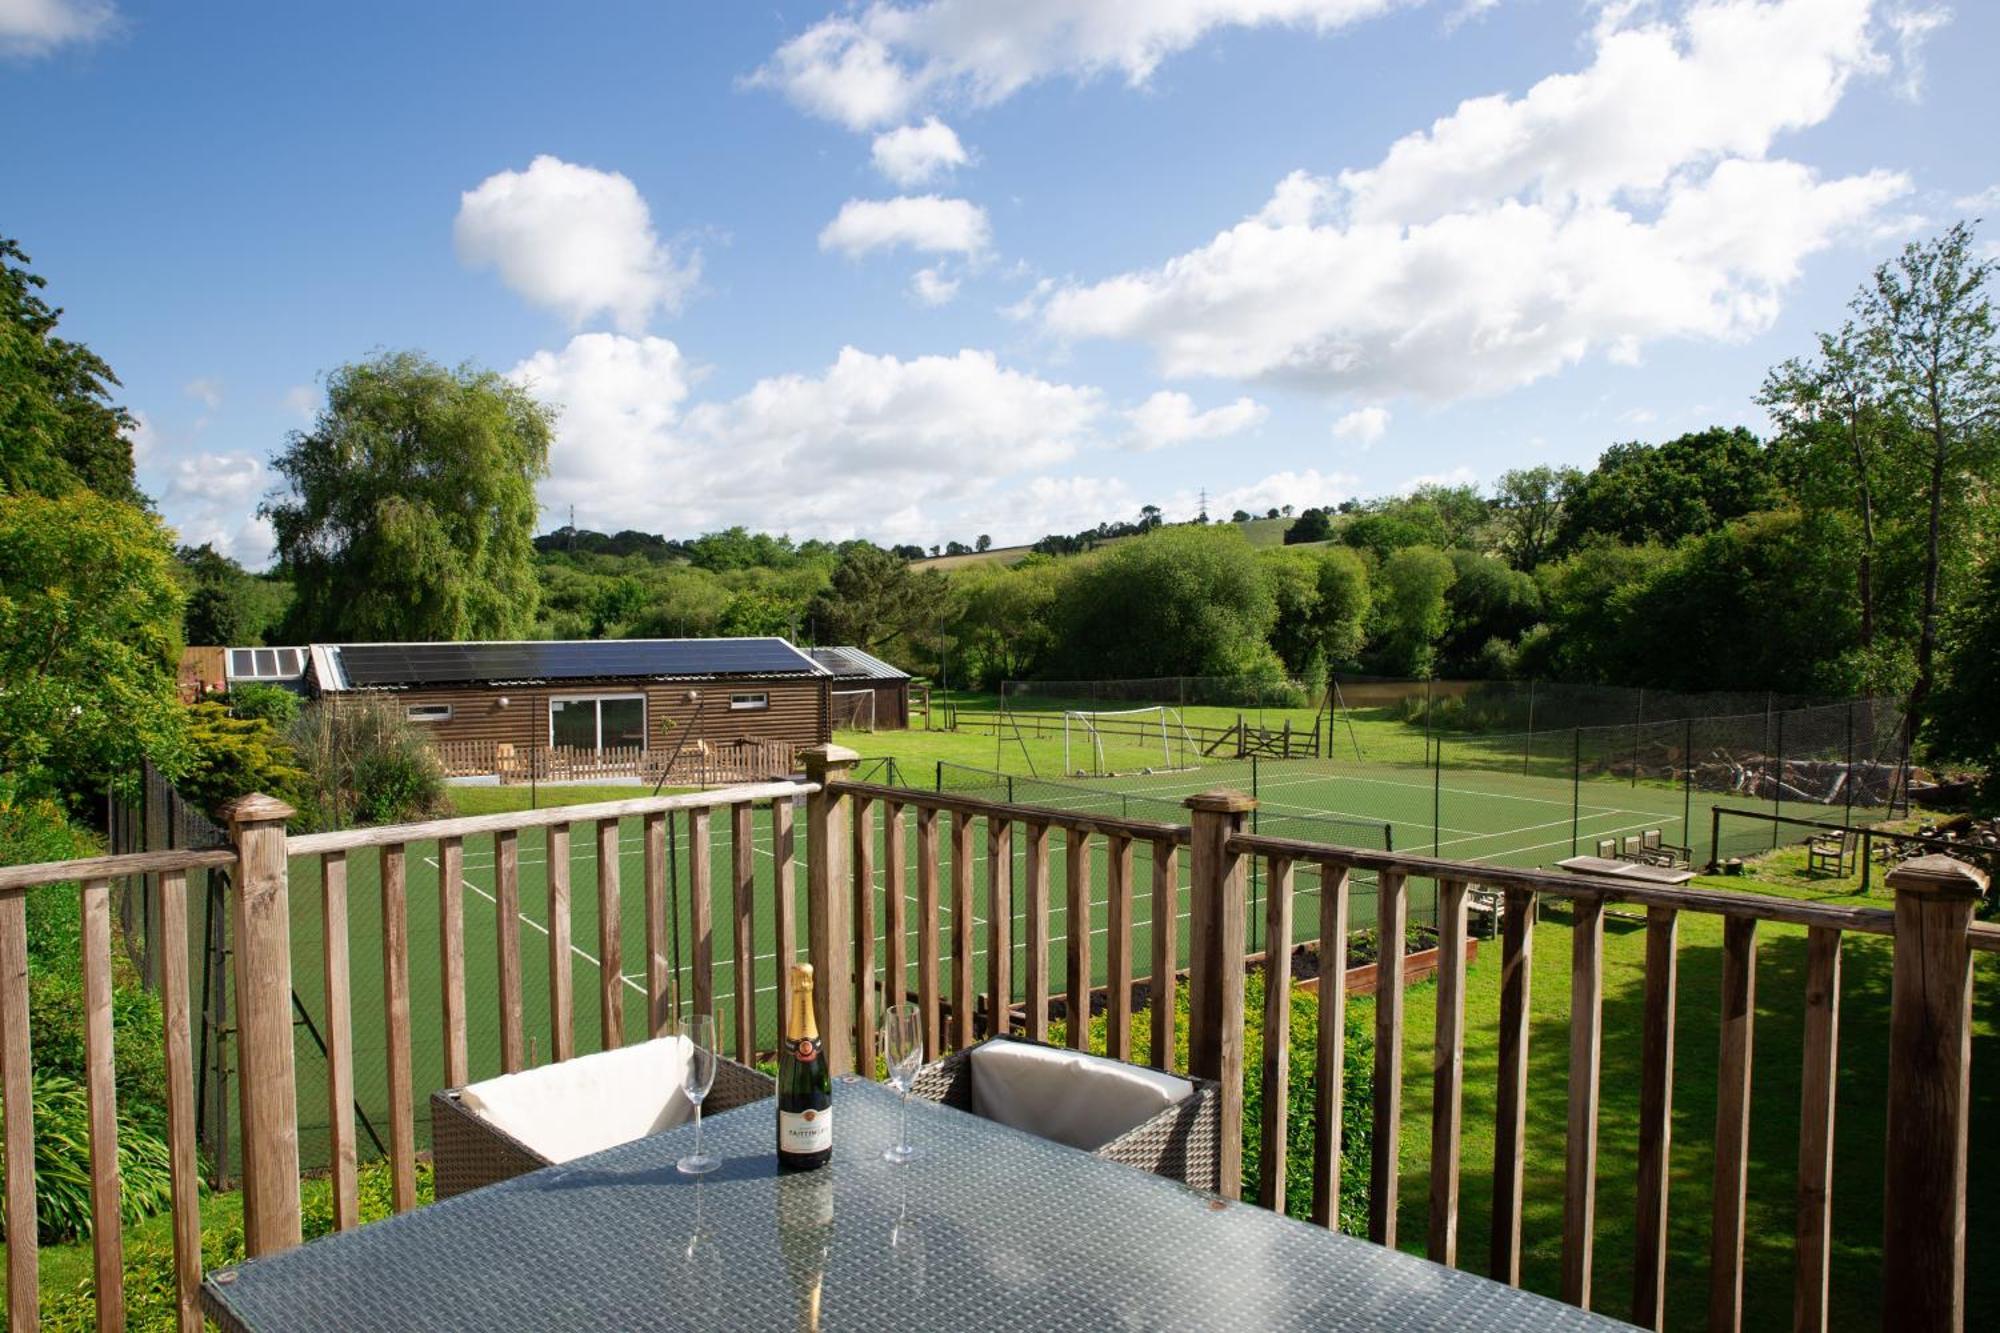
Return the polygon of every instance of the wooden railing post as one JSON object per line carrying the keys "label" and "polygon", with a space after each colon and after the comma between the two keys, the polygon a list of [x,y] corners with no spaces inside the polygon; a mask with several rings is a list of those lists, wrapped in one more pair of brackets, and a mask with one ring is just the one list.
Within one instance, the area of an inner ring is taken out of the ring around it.
{"label": "wooden railing post", "polygon": [[1885,1228],[1885,1323],[1908,1329],[1961,1329],[1964,1324],[1965,1251],[1972,976],[1968,930],[1975,905],[1987,888],[1987,877],[1969,865],[1939,853],[1907,861],[1889,873],[1886,882],[1894,892],[1896,921],[1889,1046]]}
{"label": "wooden railing post", "polygon": [[302,1243],[296,1103],[286,821],[295,811],[283,802],[257,793],[238,799],[227,812],[238,855],[234,917],[234,979],[236,988],[245,1246],[251,1258],[276,1252]]}
{"label": "wooden railing post", "polygon": [[801,752],[808,781],[821,787],[807,797],[808,835],[808,928],[810,957],[815,967],[815,1005],[821,1030],[825,1035],[830,1071],[836,1075],[854,1072],[852,983],[853,967],[851,932],[848,927],[849,798],[834,788],[860,758],[854,750],[826,743]]}
{"label": "wooden railing post", "polygon": [[1229,850],[1229,841],[1239,834],[1256,801],[1240,792],[1218,790],[1189,797],[1184,803],[1192,813],[1191,862],[1190,1030],[1189,1073],[1221,1083],[1219,1194],[1238,1198],[1241,1183],[1244,1070],[1244,966],[1248,864],[1241,854]]}

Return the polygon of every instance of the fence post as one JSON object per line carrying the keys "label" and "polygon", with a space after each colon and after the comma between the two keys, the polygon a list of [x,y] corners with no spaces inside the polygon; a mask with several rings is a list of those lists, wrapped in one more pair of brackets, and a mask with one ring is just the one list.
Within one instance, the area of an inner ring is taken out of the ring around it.
{"label": "fence post", "polygon": [[300,1245],[302,1240],[295,1079],[286,822],[295,812],[288,804],[260,793],[239,798],[227,811],[230,832],[238,852],[233,919],[245,1246],[252,1258]]}
{"label": "fence post", "polygon": [[1896,898],[1888,1090],[1885,1231],[1886,1322],[1909,1328],[1958,1329],[1963,1328],[1972,974],[1968,929],[1976,903],[1989,885],[1986,874],[1941,853],[1905,861],[1885,877]]}
{"label": "fence post", "polygon": [[1571,855],[1577,855],[1580,824],[1581,735],[1581,727],[1572,728],[1573,740],[1573,765],[1572,782],[1573,790]]}
{"label": "fence post", "polygon": [[838,745],[821,744],[801,751],[807,780],[822,788],[807,797],[808,842],[807,859],[809,955],[814,965],[815,1006],[824,1038],[831,1072],[836,1075],[854,1072],[854,1034],[852,1029],[854,957],[847,903],[850,799],[832,786],[843,780],[859,758],[858,752]]}
{"label": "fence post", "polygon": [[1183,802],[1192,813],[1190,914],[1189,1025],[1189,1072],[1196,1077],[1221,1083],[1220,1158],[1217,1189],[1224,1197],[1238,1198],[1241,1184],[1244,1075],[1244,970],[1247,874],[1244,857],[1227,849],[1228,840],[1242,831],[1246,814],[1255,807],[1255,800],[1236,791],[1216,790],[1189,797]]}

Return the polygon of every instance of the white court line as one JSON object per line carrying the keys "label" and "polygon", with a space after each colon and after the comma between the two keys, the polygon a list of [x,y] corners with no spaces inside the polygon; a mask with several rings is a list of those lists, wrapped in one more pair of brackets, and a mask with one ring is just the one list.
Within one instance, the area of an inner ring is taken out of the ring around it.
{"label": "white court line", "polygon": [[[461,874],[461,884],[498,907],[497,898]],[[583,958],[601,973],[603,969],[601,961],[572,942],[571,953]],[[536,921],[525,912],[518,912],[518,918],[546,937],[550,933],[543,924]],[[632,977],[621,974],[620,981],[642,996],[646,995],[645,989],[634,982]],[[432,857],[423,858],[434,870],[439,868],[438,862]]]}

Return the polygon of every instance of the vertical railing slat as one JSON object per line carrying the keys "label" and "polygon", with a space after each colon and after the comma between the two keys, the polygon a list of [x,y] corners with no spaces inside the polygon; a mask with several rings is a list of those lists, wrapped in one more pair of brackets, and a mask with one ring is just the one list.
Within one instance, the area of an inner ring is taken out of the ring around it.
{"label": "vertical railing slat", "polygon": [[7,1238],[8,1328],[18,1330],[33,1329],[38,1323],[39,1290],[31,1038],[29,1014],[26,889],[0,893],[0,1106],[5,1128],[5,1217]]}
{"label": "vertical railing slat", "polygon": [[600,1049],[609,1050],[623,1046],[624,993],[622,970],[622,903],[621,899],[618,819],[599,819],[595,825],[596,872],[598,895]]}
{"label": "vertical railing slat", "polygon": [[[98,1327],[103,1330],[124,1328],[123,1256],[113,1039],[110,908],[110,880],[94,879],[82,882],[82,968],[84,995],[86,1085],[90,1178],[90,1205]],[[254,1193],[246,1181],[246,1201]]]}
{"label": "vertical railing slat", "polygon": [[1439,947],[1436,996],[1435,1037],[1433,1047],[1433,1087],[1427,1252],[1431,1261],[1455,1267],[1457,1259],[1463,1084],[1468,884],[1449,880],[1439,883],[1438,906]]}
{"label": "vertical railing slat", "polygon": [[1242,1177],[1245,1056],[1244,986],[1247,921],[1248,857],[1230,845],[1256,802],[1241,793],[1220,789],[1187,797],[1183,804],[1190,810],[1191,889],[1189,1070],[1195,1077],[1215,1080],[1219,1086],[1219,1150],[1214,1189],[1225,1198],[1240,1198]]}
{"label": "vertical railing slat", "polygon": [[1012,875],[1012,823],[1005,819],[989,816],[987,820],[988,842],[988,929],[987,952],[988,1023],[987,1034],[991,1036],[1009,1031],[1013,992],[1012,961],[1013,940]]}
{"label": "vertical railing slat", "polygon": [[495,896],[498,998],[501,1033],[501,1066],[503,1073],[518,1072],[526,1067],[525,1019],[520,942],[521,906],[519,864],[519,836],[516,830],[501,830],[494,835],[496,878]]}
{"label": "vertical railing slat", "polygon": [[1371,1241],[1392,1248],[1396,1246],[1402,1092],[1402,1055],[1404,1016],[1404,935],[1407,928],[1408,902],[1406,880],[1400,872],[1383,871],[1378,874],[1377,915],[1378,958],[1376,967],[1374,1072],[1369,1221]]}
{"label": "vertical railing slat", "polygon": [[1808,930],[1796,1241],[1794,1329],[1802,1333],[1828,1327],[1827,1301],[1831,1255],[1831,1197],[1839,1037],[1842,937],[1837,929],[1813,927]]}
{"label": "vertical railing slat", "polygon": [[1710,1260],[1709,1329],[1724,1330],[1740,1328],[1755,1002],[1756,919],[1731,916],[1724,921],[1723,982]]}
{"label": "vertical railing slat", "polygon": [[1673,1073],[1677,999],[1677,911],[1669,907],[1652,907],[1648,909],[1638,1151],[1638,1202],[1632,1322],[1644,1327],[1659,1329],[1664,1325]]}
{"label": "vertical railing slat", "polygon": [[1273,856],[1268,859],[1265,911],[1266,962],[1262,1041],[1262,1070],[1259,1204],[1282,1214],[1286,1209],[1288,1126],[1287,1121],[1290,1057],[1291,942],[1293,913],[1294,863],[1288,858]]}
{"label": "vertical railing slat", "polygon": [[[204,1324],[199,1302],[202,1273],[199,1171],[191,1033],[186,871],[170,870],[158,876],[158,919],[162,935],[157,943],[164,1038],[177,1326],[185,1333],[199,1333]],[[347,1011],[344,858],[339,898],[338,1009],[332,969],[328,968],[328,1064],[330,1089],[337,1085],[352,1097],[351,1024]],[[333,1118],[336,1222],[339,1226],[343,1196],[337,1113]],[[346,1193],[351,1193],[354,1174],[352,1155],[352,1108],[347,1113]],[[331,942],[325,951],[329,963],[336,957]]]}
{"label": "vertical railing slat", "polygon": [[1350,870],[1345,866],[1329,862],[1319,864],[1320,902],[1316,995],[1318,1016],[1313,1173],[1313,1221],[1332,1230],[1339,1226],[1345,1055],[1346,942],[1348,937]]}
{"label": "vertical railing slat", "polygon": [[[783,996],[790,969],[796,958],[797,906],[795,864],[795,813],[791,798],[779,798],[771,803],[774,868],[773,925],[775,974],[778,980],[778,995]],[[781,1012],[778,1021],[781,1026],[784,1020]]]}
{"label": "vertical railing slat", "polygon": [[553,1062],[567,1061],[574,1055],[574,999],[572,965],[571,881],[571,836],[569,824],[554,824],[547,829],[546,858],[548,905],[550,1055]]}
{"label": "vertical railing slat", "polygon": [[[348,907],[347,853],[334,851],[321,857],[322,908],[321,937],[327,1059],[327,1101],[333,1213],[336,1230],[347,1230],[359,1224],[358,1181]],[[185,934],[184,900],[178,929]],[[184,959],[187,951],[170,947],[169,952]],[[183,970],[180,985],[186,986]]]}
{"label": "vertical railing slat", "polygon": [[1050,825],[1032,821],[1026,826],[1025,843],[1026,901],[1025,905],[1026,927],[1025,966],[1027,1036],[1036,1041],[1047,1041],[1050,1003]]}
{"label": "vertical railing slat", "polygon": [[1489,1274],[1495,1281],[1519,1285],[1521,1239],[1533,935],[1537,906],[1535,893],[1509,888],[1503,898],[1498,1059]]}
{"label": "vertical railing slat", "polygon": [[[295,1001],[291,962],[291,921],[285,822],[295,811],[275,798],[254,794],[237,799],[229,808],[231,834],[238,851],[233,900],[233,972],[242,1154],[245,1249],[253,1259],[298,1245],[302,1240],[295,1054]],[[114,1195],[111,1228],[118,1226]],[[107,1013],[106,1054],[110,1046]]]}
{"label": "vertical railing slat", "polygon": [[852,812],[852,916],[855,957],[854,998],[856,1067],[863,1077],[874,1078],[877,1034],[876,1019],[875,803],[871,798],[855,797]]}
{"label": "vertical railing slat", "polygon": [[400,843],[381,847],[379,861],[389,1123],[392,1171],[391,1184],[392,1206],[397,1213],[407,1212],[416,1205],[413,1082],[411,1063],[411,1008],[409,970],[409,937],[406,872],[406,848]]}
{"label": "vertical railing slat", "polygon": [[1175,842],[1162,840],[1152,843],[1153,878],[1150,907],[1151,953],[1149,996],[1152,1032],[1150,1059],[1154,1067],[1170,1072],[1174,1066],[1178,956],[1179,883],[1178,878],[1179,847]]}
{"label": "vertical railing slat", "polygon": [[844,779],[859,757],[850,748],[825,744],[805,749],[801,756],[808,779],[819,788],[807,797],[807,922],[810,958],[814,966],[815,1002],[829,1071],[836,1077],[855,1072],[853,923],[850,919],[851,886],[849,809],[852,798],[845,793]]}
{"label": "vertical railing slat", "polygon": [[1562,1300],[1588,1310],[1590,1302],[1593,1259],[1595,1191],[1601,1061],[1603,900],[1593,894],[1573,900],[1569,1086],[1568,1084],[1561,1291]]}
{"label": "vertical railing slat", "polygon": [[[712,820],[709,808],[698,808],[688,811],[688,891],[691,962],[692,1015],[713,1017],[715,1004],[712,857]],[[655,997],[649,984],[649,999],[655,1007],[654,1036],[669,1031],[676,1016],[663,1012],[673,999],[670,985],[664,985]]]}
{"label": "vertical railing slat", "polygon": [[920,806],[917,812],[918,910],[918,990],[923,1019],[926,1061],[935,1061],[943,1055],[940,1002],[940,886],[938,809],[930,806]]}
{"label": "vertical railing slat", "polygon": [[907,848],[904,839],[903,804],[887,800],[884,804],[883,875],[884,928],[886,949],[883,997],[885,1006],[906,1003],[908,994]]}
{"label": "vertical railing slat", "polygon": [[953,1045],[959,1049],[969,1048],[975,1037],[974,1012],[976,1004],[973,959],[975,940],[973,916],[974,890],[973,816],[963,811],[953,811],[951,824],[952,938],[952,976]]}
{"label": "vertical railing slat", "polygon": [[[679,1016],[674,1011],[677,1000],[669,950],[670,929],[667,894],[667,813],[647,814],[642,823],[643,908],[646,946],[646,987],[649,1036],[657,1037],[671,1031]],[[690,853],[691,865],[695,855],[691,840]]]}
{"label": "vertical railing slat", "polygon": [[1131,1036],[1133,969],[1133,884],[1133,849],[1130,837],[1114,834],[1106,837],[1107,889],[1107,1019],[1106,1056],[1128,1062],[1131,1056]]}
{"label": "vertical railing slat", "polygon": [[443,1033],[444,1079],[447,1087],[458,1087],[470,1082],[469,1073],[465,986],[462,840],[456,836],[438,839],[437,879],[440,920],[440,1015]]}
{"label": "vertical railing slat", "polygon": [[1066,1023],[1069,1048],[1082,1051],[1089,1050],[1091,986],[1091,848],[1088,832],[1068,827],[1065,831],[1066,867]]}
{"label": "vertical railing slat", "polygon": [[731,808],[732,928],[732,969],[735,1016],[735,1046],[738,1063],[753,1064],[756,1052],[754,903],[755,882],[754,805],[741,801]]}

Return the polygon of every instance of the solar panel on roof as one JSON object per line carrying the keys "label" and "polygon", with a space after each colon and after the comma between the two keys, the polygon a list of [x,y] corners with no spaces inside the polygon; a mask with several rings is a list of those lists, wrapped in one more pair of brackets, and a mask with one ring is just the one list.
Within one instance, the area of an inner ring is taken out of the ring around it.
{"label": "solar panel on roof", "polygon": [[806,674],[810,664],[784,640],[762,639],[581,641],[577,642],[389,644],[348,645],[337,648],[347,683],[355,687],[495,681],[670,676],[677,677]]}

